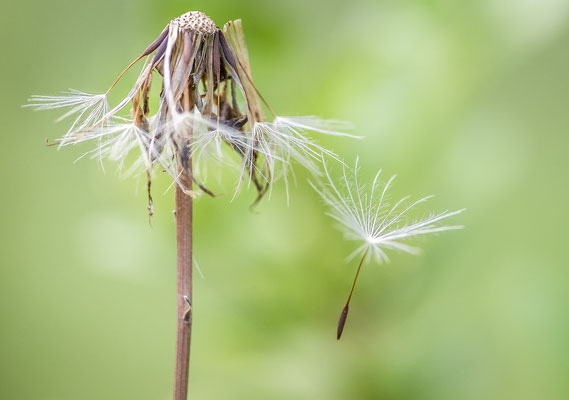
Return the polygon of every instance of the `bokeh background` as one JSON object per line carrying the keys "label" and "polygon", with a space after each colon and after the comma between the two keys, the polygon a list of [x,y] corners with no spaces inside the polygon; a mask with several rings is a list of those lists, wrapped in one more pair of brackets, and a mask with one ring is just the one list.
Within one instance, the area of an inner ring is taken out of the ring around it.
{"label": "bokeh background", "polygon": [[356,244],[344,241],[300,170],[287,207],[282,185],[252,213],[248,208],[255,195],[251,189],[230,205],[230,196],[196,201],[195,256],[206,278],[195,280],[190,394],[193,399],[569,399],[568,187],[569,3],[564,0],[486,0],[462,2],[440,0],[274,1],[30,1],[5,3],[0,17],[3,47],[1,69],[2,156],[0,210],[0,399],[169,399],[173,380],[175,317],[175,246],[172,191],[165,194],[169,178],[157,174],[154,193],[156,212],[150,227],[146,211],[145,178],[119,179],[108,164],[104,173],[94,160],[72,163],[84,149],[70,148],[60,151],[43,146],[45,138],[57,139],[66,125],[52,123],[58,113],[38,113],[20,107],[31,94],[54,94],[69,87],[98,94],[156,36],[170,19],[192,9],[204,11],[220,25],[230,19],[243,18],[256,85],[280,115],[314,115],[352,121],[364,141],[320,139],[351,162],[360,155],[362,176],[370,180],[377,169],[399,174],[392,196],[436,194],[427,210],[469,209],[454,220],[467,228],[422,240],[423,256],[392,254],[392,263],[364,267],[342,341],[335,341],[336,322],[357,265],[343,262]]}

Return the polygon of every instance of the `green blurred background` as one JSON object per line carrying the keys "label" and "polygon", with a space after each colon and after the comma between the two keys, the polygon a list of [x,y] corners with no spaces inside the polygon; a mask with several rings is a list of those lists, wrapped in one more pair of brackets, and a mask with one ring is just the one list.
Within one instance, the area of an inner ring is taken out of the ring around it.
{"label": "green blurred background", "polygon": [[243,18],[256,84],[280,115],[315,115],[352,121],[365,141],[320,140],[350,161],[361,155],[363,176],[371,180],[377,168],[399,176],[392,196],[437,194],[427,210],[469,208],[453,221],[467,228],[422,240],[423,256],[392,254],[392,263],[364,267],[341,343],[335,340],[336,322],[357,265],[343,262],[355,245],[342,239],[300,170],[287,207],[282,185],[252,213],[247,209],[255,195],[251,189],[230,205],[230,196],[196,201],[195,255],[206,279],[195,279],[190,394],[196,399],[569,399],[569,342],[567,232],[568,176],[569,4],[566,0],[396,1],[147,1],[31,1],[6,3],[0,16],[3,46],[1,110],[3,119],[1,184],[0,353],[0,399],[169,399],[173,380],[175,317],[175,246],[172,191],[162,196],[170,181],[159,173],[155,183],[155,214],[150,228],[147,217],[144,178],[120,180],[108,164],[105,174],[94,160],[74,162],[84,148],[45,148],[44,138],[57,139],[66,125],[52,123],[58,113],[36,113],[20,107],[31,94],[54,94],[69,87],[99,94],[171,19],[189,10],[203,10],[220,25],[230,19]]}

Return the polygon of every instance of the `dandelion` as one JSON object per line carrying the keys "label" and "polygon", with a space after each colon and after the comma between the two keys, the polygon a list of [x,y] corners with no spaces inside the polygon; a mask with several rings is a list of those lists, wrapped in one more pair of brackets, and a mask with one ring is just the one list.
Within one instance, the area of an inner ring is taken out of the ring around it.
{"label": "dandelion", "polygon": [[[268,192],[277,178],[284,177],[285,183],[295,161],[316,175],[321,174],[317,165],[325,156],[340,160],[333,152],[321,146],[312,138],[312,134],[350,136],[338,130],[346,127],[335,121],[328,122],[312,117],[278,117],[254,85],[241,20],[229,21],[221,29],[204,13],[192,11],[170,21],[160,34],[117,78],[105,93],[94,95],[71,89],[59,96],[32,96],[26,106],[41,110],[67,109],[61,119],[71,119],[70,127],[54,145],[65,146],[94,141],[95,147],[83,155],[115,161],[121,173],[128,174],[141,170],[147,173],[148,209],[152,216],[151,180],[154,167],[158,166],[170,175],[176,187],[175,208],[178,263],[176,364],[174,399],[186,399],[187,391],[192,315],[192,198],[202,192],[214,197],[203,178],[210,162],[220,166],[231,165],[226,153],[234,153],[240,161],[236,193],[244,181],[255,186],[257,193],[256,203]],[[144,64],[132,87],[123,99],[110,108],[107,96],[128,70],[144,58]],[[152,83],[155,78],[161,79],[161,89],[156,110],[151,110]],[[129,168],[125,164],[131,153],[137,153],[136,160]],[[130,112],[123,111],[130,105]]]}
{"label": "dandelion", "polygon": [[439,225],[441,221],[460,213],[465,209],[454,211],[446,211],[428,216],[414,221],[408,219],[408,213],[418,205],[429,200],[433,196],[427,196],[413,202],[409,202],[409,196],[404,197],[392,206],[387,205],[387,192],[396,176],[392,176],[383,186],[379,181],[381,169],[376,175],[372,183],[369,187],[358,180],[358,166],[359,160],[357,158],[352,178],[348,176],[347,168],[343,166],[343,176],[340,184],[335,184],[324,161],[324,167],[327,183],[323,185],[317,185],[311,182],[314,189],[318,192],[330,209],[327,214],[338,222],[345,234],[346,239],[362,242],[361,244],[347,259],[360,255],[360,260],[354,280],[345,305],[340,316],[337,331],[337,339],[339,340],[343,331],[347,316],[350,302],[364,259],[371,258],[380,263],[389,261],[386,251],[391,250],[397,250],[413,254],[417,254],[420,250],[408,243],[409,239],[428,234],[452,230],[461,229],[462,226]]}
{"label": "dandelion", "polygon": [[[254,85],[241,20],[230,21],[220,30],[207,15],[197,11],[192,11],[172,20],[161,33],[118,77],[104,94],[88,94],[71,89],[60,96],[32,96],[26,106],[40,110],[69,109],[60,119],[73,118],[70,128],[56,144],[63,146],[95,140],[96,148],[86,153],[101,160],[106,158],[116,162],[122,172],[127,155],[134,149],[139,149],[139,158],[127,172],[132,173],[140,169],[146,170],[150,189],[153,165],[159,165],[189,196],[197,195],[181,177],[180,170],[184,171],[202,192],[213,196],[206,183],[198,178],[212,160],[219,165],[229,165],[223,143],[241,158],[240,172],[235,194],[245,179],[256,187],[259,201],[277,178],[284,177],[288,192],[287,176],[291,170],[290,166],[294,160],[314,174],[320,174],[316,163],[324,155],[338,159],[333,152],[319,145],[310,137],[309,133],[350,136],[332,128],[346,128],[335,121],[324,121],[314,117],[278,117]],[[107,95],[130,68],[146,56],[146,62],[130,91],[117,105],[109,109]],[[162,78],[162,88],[156,112],[152,116],[149,104],[153,77],[156,71]],[[129,118],[119,114],[130,102],[131,108]],[[268,111],[274,121],[268,122],[264,110]],[[152,213],[152,203],[149,195],[149,212]],[[190,159],[194,164],[194,169],[190,168]]]}

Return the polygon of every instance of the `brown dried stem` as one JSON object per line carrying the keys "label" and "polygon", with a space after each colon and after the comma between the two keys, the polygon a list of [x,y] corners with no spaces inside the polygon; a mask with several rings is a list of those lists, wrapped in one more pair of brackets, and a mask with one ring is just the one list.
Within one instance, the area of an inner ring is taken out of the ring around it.
{"label": "brown dried stem", "polygon": [[[175,200],[176,224],[177,250],[177,323],[176,354],[174,400],[186,400],[188,388],[190,347],[192,322],[191,302],[192,298],[192,198],[177,185]],[[185,178],[183,184],[191,186],[191,180],[185,171],[184,173]],[[185,300],[184,296],[188,299],[189,303]]]}
{"label": "brown dried stem", "polygon": [[[186,191],[178,185],[176,186],[175,205],[176,234],[177,242],[177,327],[174,393],[173,400],[186,400],[188,391],[191,334],[192,328],[192,224],[193,220],[192,209],[192,197],[188,194],[192,189],[192,180],[189,171],[183,170],[181,175],[180,180]],[[189,103],[191,98],[187,87],[184,96],[184,108],[188,111],[194,106]],[[191,159],[188,166],[191,170]]]}

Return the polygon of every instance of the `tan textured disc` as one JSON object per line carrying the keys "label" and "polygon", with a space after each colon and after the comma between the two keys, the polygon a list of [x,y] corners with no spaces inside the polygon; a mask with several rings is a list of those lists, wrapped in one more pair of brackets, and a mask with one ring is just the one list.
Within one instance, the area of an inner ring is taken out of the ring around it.
{"label": "tan textured disc", "polygon": [[174,19],[173,21],[177,22],[181,29],[186,30],[197,33],[208,34],[212,34],[216,32],[218,28],[213,21],[205,14],[199,11],[190,11]]}

